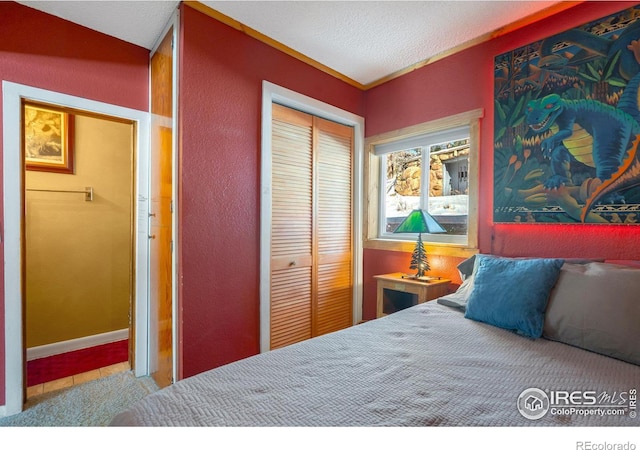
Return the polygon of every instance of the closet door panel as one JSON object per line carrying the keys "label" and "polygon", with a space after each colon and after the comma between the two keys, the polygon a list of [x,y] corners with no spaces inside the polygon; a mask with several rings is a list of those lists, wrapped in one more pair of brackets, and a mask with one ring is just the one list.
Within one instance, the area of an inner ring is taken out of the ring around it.
{"label": "closet door panel", "polygon": [[316,336],[351,326],[353,322],[352,315],[352,216],[352,154],[353,128],[316,118],[315,123],[316,213],[315,217],[316,253],[316,264],[315,268],[317,289],[315,306],[316,310],[314,332]]}
{"label": "closet door panel", "polygon": [[311,338],[311,267],[277,270],[272,271],[271,302],[271,349],[282,347],[297,342]]}
{"label": "closet door panel", "polygon": [[309,115],[274,104],[273,111],[272,134],[272,194],[271,259],[271,303],[270,307],[271,321],[271,349],[277,348],[310,338],[312,334],[311,320],[312,314],[313,217],[313,170],[312,136],[313,117]]}
{"label": "closet door panel", "polygon": [[173,266],[172,262],[173,216],[172,210],[173,192],[173,87],[174,83],[173,74],[174,61],[173,34],[173,27],[164,37],[162,42],[151,58],[151,113],[150,184],[150,210],[149,271],[150,282],[149,286],[150,342],[150,372],[157,385],[162,388],[170,385],[173,381],[174,368],[173,363]]}
{"label": "closet door panel", "polygon": [[346,261],[342,263],[320,264],[318,268],[317,327],[316,335],[320,335],[346,328],[352,325],[352,293],[353,289],[351,275],[351,261]]}

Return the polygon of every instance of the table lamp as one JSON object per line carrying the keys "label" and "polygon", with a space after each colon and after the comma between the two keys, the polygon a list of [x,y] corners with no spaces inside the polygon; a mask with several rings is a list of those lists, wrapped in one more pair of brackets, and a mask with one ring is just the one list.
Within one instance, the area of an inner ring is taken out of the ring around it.
{"label": "table lamp", "polygon": [[403,220],[394,233],[418,233],[418,239],[411,260],[410,269],[417,269],[416,275],[409,277],[417,279],[426,279],[425,272],[430,270],[425,249],[421,237],[421,233],[445,233],[446,231],[429,213],[421,209],[415,209]]}

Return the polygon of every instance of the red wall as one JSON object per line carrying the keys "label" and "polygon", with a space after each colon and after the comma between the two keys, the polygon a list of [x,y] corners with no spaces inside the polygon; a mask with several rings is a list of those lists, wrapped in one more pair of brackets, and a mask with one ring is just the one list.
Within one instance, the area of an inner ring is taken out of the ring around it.
{"label": "red wall", "polygon": [[[264,79],[365,117],[367,136],[477,108],[486,109],[482,127],[480,165],[480,251],[509,255],[586,256],[619,259],[637,258],[640,248],[637,227],[494,225],[491,220],[492,192],[493,89],[492,70],[493,56],[632,5],[624,2],[586,2],[573,9],[429,65],[364,93],[342,82],[183,5],[180,71],[179,228],[180,379],[259,352],[259,229],[261,84]],[[148,51],[13,3],[0,2],[0,78],[142,110],[148,106]],[[375,286],[371,277],[375,274],[407,269],[409,254],[371,250],[364,251],[364,318],[375,316]],[[454,277],[458,258],[432,257],[433,269]],[[0,349],[4,349],[4,306],[0,307]],[[0,386],[4,385],[4,355],[0,352]],[[0,404],[4,403],[4,392],[0,392]]]}
{"label": "red wall", "polygon": [[262,79],[363,116],[363,92],[249,37],[187,6],[183,6],[180,72],[180,247],[180,287],[181,379],[259,352],[259,314],[260,142]]}
{"label": "red wall", "polygon": [[[576,7],[446,58],[372,89],[366,92],[366,135],[370,136],[473,109],[484,108],[485,115],[481,125],[479,225],[479,246],[481,252],[509,256],[594,257],[610,259],[640,259],[640,231],[637,226],[611,225],[528,225],[494,224],[492,220],[493,174],[493,58],[497,55],[637,4],[636,2],[584,2]],[[371,277],[376,274],[407,270],[410,255],[401,256],[392,252],[367,249],[364,253],[364,318],[375,318],[375,283]],[[449,262],[442,262],[442,273],[434,266],[434,270],[459,281],[455,265],[461,258],[443,258]]]}
{"label": "red wall", "polygon": [[[11,2],[0,2],[0,79],[140,110],[148,110],[148,69],[149,51],[21,5]],[[0,386],[5,387],[4,347],[4,287],[0,291]],[[5,391],[0,388],[0,406],[5,403]],[[3,271],[0,270],[0,284],[4,286]],[[0,145],[2,145],[2,131],[0,125]],[[0,123],[2,123],[2,114],[0,110]]]}

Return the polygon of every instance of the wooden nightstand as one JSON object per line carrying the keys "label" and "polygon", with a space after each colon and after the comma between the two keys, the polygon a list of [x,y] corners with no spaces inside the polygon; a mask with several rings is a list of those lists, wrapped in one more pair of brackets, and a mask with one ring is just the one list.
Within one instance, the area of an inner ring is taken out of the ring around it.
{"label": "wooden nightstand", "polygon": [[448,291],[451,280],[442,278],[433,280],[427,282],[414,280],[409,278],[401,278],[405,274],[399,273],[386,274],[373,276],[377,281],[377,318],[415,305],[421,303],[438,298],[449,293]]}

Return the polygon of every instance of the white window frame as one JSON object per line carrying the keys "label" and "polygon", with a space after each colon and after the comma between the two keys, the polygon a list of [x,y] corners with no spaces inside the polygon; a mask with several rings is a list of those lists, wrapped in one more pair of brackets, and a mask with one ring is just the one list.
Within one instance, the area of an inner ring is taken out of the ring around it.
{"label": "white window frame", "polygon": [[480,129],[480,120],[484,114],[483,108],[452,116],[369,137],[364,141],[367,154],[365,171],[367,191],[367,200],[365,204],[365,231],[364,248],[411,252],[415,244],[415,236],[403,234],[394,235],[382,232],[382,206],[383,196],[381,192],[383,172],[381,168],[382,155],[389,152],[409,148],[423,147],[448,140],[447,136],[458,136],[462,128],[467,130],[469,139],[469,172],[468,225],[466,238],[459,236],[429,234],[423,237],[428,253],[466,257],[478,252],[478,205],[479,173],[478,168]]}

